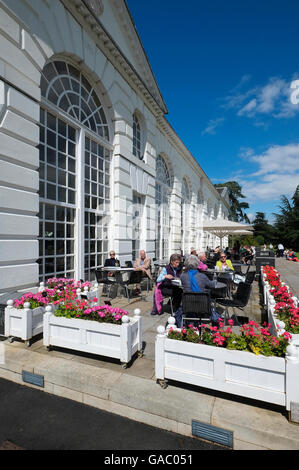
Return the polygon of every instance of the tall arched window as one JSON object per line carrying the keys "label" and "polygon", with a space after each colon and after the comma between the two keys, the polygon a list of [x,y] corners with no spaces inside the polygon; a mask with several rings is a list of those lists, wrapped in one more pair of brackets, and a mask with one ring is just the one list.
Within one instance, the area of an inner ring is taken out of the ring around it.
{"label": "tall arched window", "polygon": [[169,237],[171,228],[170,225],[170,217],[169,208],[171,189],[172,184],[170,175],[166,164],[163,158],[159,155],[156,161],[156,227],[155,248],[156,258],[159,259],[169,258]]}
{"label": "tall arched window", "polygon": [[91,279],[95,268],[103,263],[108,251],[108,222],[107,213],[110,203],[110,156],[111,148],[107,120],[100,100],[95,90],[83,74],[71,64],[61,61],[56,61],[44,66],[41,82],[42,98],[40,116],[40,216],[39,252],[40,279],[44,280],[53,276],[61,276]]}
{"label": "tall arched window", "polygon": [[140,120],[136,114],[137,113],[134,113],[133,118],[133,155],[140,159],[144,158],[143,157],[141,151],[141,127]]}
{"label": "tall arched window", "polygon": [[189,248],[190,236],[189,218],[190,208],[191,197],[189,187],[189,186],[185,177],[182,182],[181,203],[181,236],[182,250],[184,255]]}

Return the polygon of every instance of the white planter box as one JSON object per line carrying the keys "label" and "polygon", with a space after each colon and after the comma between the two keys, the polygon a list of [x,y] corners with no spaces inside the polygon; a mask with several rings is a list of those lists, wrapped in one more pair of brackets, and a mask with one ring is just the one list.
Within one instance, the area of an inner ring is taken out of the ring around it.
{"label": "white planter box", "polygon": [[[264,288],[264,303],[267,307],[268,315],[268,321],[271,325],[270,331],[272,335],[280,336],[285,330],[285,326],[284,322],[279,320],[275,312],[274,307],[276,303],[275,299],[269,291],[269,289],[265,289],[265,285],[264,276],[261,271],[262,281]],[[295,334],[291,333],[292,337],[292,342],[298,350],[299,355],[299,334]],[[292,298],[296,307],[298,307],[298,301],[297,297],[293,296]],[[289,291],[290,290],[288,285],[287,287]],[[286,285],[285,282],[281,284]]]}
{"label": "white planter box", "polygon": [[235,351],[206,345],[190,343],[171,339],[163,332],[164,327],[159,326],[155,347],[155,370],[156,378],[163,387],[165,383],[165,379],[169,379],[245,397],[285,406],[289,411],[291,402],[299,403],[299,360],[293,347],[289,349],[290,356],[285,358],[257,356],[252,353],[243,351]]}
{"label": "white planter box", "polygon": [[10,343],[14,337],[19,338],[25,341],[27,346],[31,345],[30,344],[30,339],[39,334],[43,331],[43,317],[45,313],[45,307],[38,307],[32,310],[29,303],[25,303],[23,309],[18,309],[13,306],[13,300],[10,300],[6,303],[9,305],[5,309],[5,335],[7,338],[8,336]]}
{"label": "white planter box", "polygon": [[46,347],[56,346],[70,349],[119,359],[125,366],[131,359],[134,353],[138,352],[142,353],[142,322],[139,309],[134,310],[134,317],[123,316],[121,325],[102,323],[90,320],[74,319],[70,319],[63,317],[56,317],[52,312],[50,307],[46,307],[46,312],[43,318],[44,324],[43,342]]}

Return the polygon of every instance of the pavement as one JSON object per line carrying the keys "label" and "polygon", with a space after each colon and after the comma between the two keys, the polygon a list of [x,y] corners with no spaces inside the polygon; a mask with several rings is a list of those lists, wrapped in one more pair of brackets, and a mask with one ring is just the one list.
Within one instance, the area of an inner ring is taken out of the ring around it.
{"label": "pavement", "polygon": [[[186,436],[192,436],[192,419],[233,432],[233,450],[299,450],[299,426],[289,421],[285,408],[244,398],[176,382],[170,380],[166,389],[162,389],[156,382],[154,371],[154,349],[157,326],[165,324],[169,315],[165,313],[160,317],[150,315],[152,304],[152,292],[145,294],[145,300],[133,299],[128,303],[126,298],[112,300],[112,304],[126,309],[132,314],[135,308],[141,309],[143,325],[144,357],[134,357],[127,369],[122,369],[118,360],[111,359],[60,348],[49,351],[43,346],[42,338],[36,338],[31,347],[26,348],[23,342],[17,340],[11,344],[6,340],[0,343],[5,348],[4,355],[5,359],[4,364],[0,364],[0,377],[16,383],[34,388],[50,394],[66,398],[152,426]],[[258,283],[254,281],[251,297],[244,314],[250,319],[262,322],[264,313],[261,308]],[[44,377],[44,388],[25,383],[22,379],[22,369]]]}
{"label": "pavement", "polygon": [[294,295],[299,299],[299,263],[291,261],[289,261],[284,258],[276,258],[275,263],[275,267],[279,272],[281,276],[281,280],[287,284],[291,289]]}

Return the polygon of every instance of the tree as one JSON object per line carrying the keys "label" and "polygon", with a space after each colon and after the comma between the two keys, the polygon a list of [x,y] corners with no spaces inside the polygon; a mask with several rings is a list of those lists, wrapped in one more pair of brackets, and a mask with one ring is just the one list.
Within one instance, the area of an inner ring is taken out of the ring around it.
{"label": "tree", "polygon": [[250,222],[247,215],[244,210],[249,208],[249,204],[245,202],[241,202],[238,200],[246,197],[242,193],[242,189],[240,185],[235,181],[229,181],[229,182],[213,185],[216,187],[227,187],[229,196],[230,206],[230,219],[236,222],[245,222],[249,224]]}
{"label": "tree", "polygon": [[298,185],[292,198],[289,200],[285,195],[281,196],[281,205],[279,206],[281,213],[279,214],[274,213],[275,221],[274,226],[278,234],[279,234],[280,240],[284,245],[285,247],[292,248],[297,251],[299,250],[299,185]]}
{"label": "tree", "polygon": [[275,232],[273,226],[268,223],[268,221],[265,216],[265,213],[261,212],[256,212],[256,216],[252,223],[252,224],[254,228],[254,235],[258,244],[260,244],[272,242],[272,243],[276,241]]}

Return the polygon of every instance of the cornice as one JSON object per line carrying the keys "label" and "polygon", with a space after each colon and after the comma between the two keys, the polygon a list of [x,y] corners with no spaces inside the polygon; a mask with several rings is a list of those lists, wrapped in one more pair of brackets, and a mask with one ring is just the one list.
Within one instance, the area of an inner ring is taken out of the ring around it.
{"label": "cornice", "polygon": [[112,64],[135,91],[137,93],[142,95],[145,103],[156,118],[157,125],[160,130],[172,143],[179,153],[200,177],[203,177],[207,185],[215,196],[227,206],[226,201],[222,199],[218,192],[204,171],[183,143],[164,116],[168,112],[155,80],[154,76],[144,50],[133,21],[125,1],[122,2],[126,9],[126,15],[119,15],[124,10],[120,8],[119,0],[110,0],[118,13],[118,22],[122,17],[121,21],[122,27],[129,31],[129,41],[133,41],[135,35],[137,42],[137,53],[142,64],[142,55],[144,56],[143,65],[143,69],[145,73],[145,77],[152,77],[157,88],[154,95],[147,85],[110,35],[92,9],[88,3],[88,0],[60,0],[64,5],[84,29],[88,33],[93,37],[95,43]]}
{"label": "cornice", "polygon": [[115,42],[103,25],[100,20],[95,14],[89,5],[87,0],[60,0],[72,15],[79,22],[86,32],[90,34],[99,48],[112,64],[129,84],[137,93],[142,95],[145,102],[148,107],[155,116],[158,114],[168,112],[163,102],[159,102],[142,78]]}

